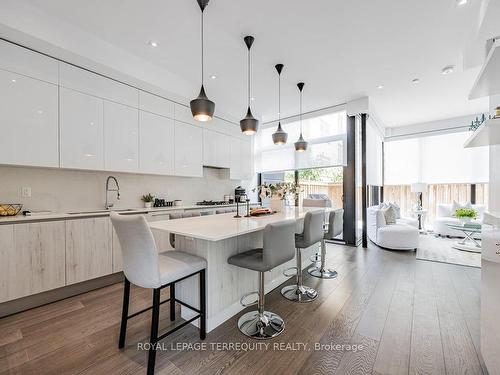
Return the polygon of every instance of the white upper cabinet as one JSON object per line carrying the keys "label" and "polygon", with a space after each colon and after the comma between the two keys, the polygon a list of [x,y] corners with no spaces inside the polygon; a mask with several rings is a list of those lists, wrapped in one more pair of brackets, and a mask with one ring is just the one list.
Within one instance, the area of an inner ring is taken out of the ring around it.
{"label": "white upper cabinet", "polygon": [[161,97],[143,91],[139,91],[139,109],[156,114],[167,117],[174,120],[174,103]]}
{"label": "white upper cabinet", "polygon": [[104,162],[105,170],[113,171],[134,172],[138,172],[138,110],[127,106],[106,101],[104,101]]}
{"label": "white upper cabinet", "polygon": [[202,135],[202,129],[185,123],[175,122],[175,175],[182,176],[199,177],[203,177],[203,168]]}
{"label": "white upper cabinet", "polygon": [[[178,104],[175,104],[175,120],[194,125],[198,126],[202,126],[203,122],[196,121],[193,117],[191,112],[190,107],[183,106]],[[212,122],[206,122],[207,124]]]}
{"label": "white upper cabinet", "polygon": [[216,147],[217,151],[217,156],[216,154],[217,162],[217,166],[221,168],[229,168],[231,164],[231,143],[230,141],[231,137],[225,134],[217,133]]}
{"label": "white upper cabinet", "polygon": [[58,89],[55,85],[6,71],[0,70],[0,131],[2,142],[0,149],[0,164],[8,164],[53,167],[59,167],[58,152]]}
{"label": "white upper cabinet", "polygon": [[253,178],[253,157],[252,142],[247,140],[231,137],[230,146],[231,144],[230,153],[231,157],[230,174],[230,179],[242,180],[243,179],[249,179]]}
{"label": "white upper cabinet", "polygon": [[60,84],[61,86],[119,103],[138,108],[138,89],[132,87],[76,67],[62,62],[60,64]]}
{"label": "white upper cabinet", "polygon": [[1,69],[38,79],[49,83],[58,84],[58,61],[51,58],[5,41],[0,41],[0,69]]}
{"label": "white upper cabinet", "polygon": [[60,91],[60,166],[64,168],[71,168],[97,170],[103,170],[104,168],[103,100],[92,96],[67,89],[61,88]]}
{"label": "white upper cabinet", "polygon": [[175,170],[174,163],[174,120],[147,112],[140,111],[139,130],[140,137],[139,150],[139,171],[145,173],[169,175],[174,175]]}
{"label": "white upper cabinet", "polygon": [[217,137],[218,133],[211,131],[207,129],[203,129],[203,165],[205,166],[218,167],[217,158]]}

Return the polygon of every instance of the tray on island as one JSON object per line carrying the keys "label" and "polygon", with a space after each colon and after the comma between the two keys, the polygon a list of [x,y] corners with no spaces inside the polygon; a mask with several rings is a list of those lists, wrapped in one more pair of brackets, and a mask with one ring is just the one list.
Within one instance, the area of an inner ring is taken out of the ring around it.
{"label": "tray on island", "polygon": [[259,212],[250,212],[250,216],[253,217],[257,217],[273,215],[274,214],[278,212],[276,211],[261,211]]}

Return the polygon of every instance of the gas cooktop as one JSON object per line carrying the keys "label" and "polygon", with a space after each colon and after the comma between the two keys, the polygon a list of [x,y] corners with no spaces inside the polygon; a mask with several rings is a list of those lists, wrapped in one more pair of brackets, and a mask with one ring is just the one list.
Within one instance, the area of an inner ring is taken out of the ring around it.
{"label": "gas cooktop", "polygon": [[222,205],[226,205],[230,204],[230,202],[224,201],[216,201],[208,200],[210,201],[205,200],[204,201],[198,202],[197,201],[196,205],[205,206]]}

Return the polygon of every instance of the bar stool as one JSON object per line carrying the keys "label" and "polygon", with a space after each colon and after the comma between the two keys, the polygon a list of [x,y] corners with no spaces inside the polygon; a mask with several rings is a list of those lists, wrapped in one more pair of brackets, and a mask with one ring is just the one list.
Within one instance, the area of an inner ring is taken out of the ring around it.
{"label": "bar stool", "polygon": [[[122,252],[124,275],[125,273],[123,303],[119,341],[118,348],[124,348],[128,318],[129,319],[147,311],[152,310],[151,330],[147,374],[154,374],[156,354],[156,344],[170,334],[199,318],[200,322],[199,336],[202,341],[206,336],[206,270],[207,264],[205,259],[181,251],[169,251],[158,254],[153,235],[143,215],[122,215],[112,212],[110,217],[119,240]],[[170,320],[175,321],[175,301],[197,313],[195,316],[163,334],[158,335],[158,329],[160,305],[170,301]],[[200,308],[197,309],[175,298],[175,283],[195,275],[199,275]],[[149,307],[129,315],[130,283],[143,288],[153,289],[153,305]],[[164,301],[160,301],[160,291],[166,287],[170,287],[170,298]]]}
{"label": "bar stool", "polygon": [[[294,253],[293,249],[294,245],[295,221],[289,220],[284,222],[269,224],[264,228],[263,241],[263,247],[246,251],[228,258],[228,263],[240,267],[252,270],[259,272],[259,285],[258,292],[252,292],[245,295],[241,298],[240,303],[246,307],[257,304],[257,310],[251,311],[244,314],[238,319],[238,327],[241,332],[247,336],[257,339],[268,339],[277,336],[284,330],[285,324],[282,318],[278,315],[264,309],[265,300],[264,279],[264,272],[269,271],[279,265],[293,259]],[[258,301],[246,305],[242,300],[253,294],[258,294]]]}
{"label": "bar stool", "polygon": [[320,266],[312,267],[308,269],[308,272],[311,276],[324,279],[329,279],[337,277],[338,275],[337,271],[328,269],[326,267],[326,247],[325,240],[330,240],[341,234],[343,231],[343,217],[344,209],[337,209],[339,210],[334,210],[329,213],[328,229],[323,238],[321,242],[321,254],[315,254],[312,260],[315,264],[319,260],[321,261]]}
{"label": "bar stool", "polygon": [[[186,212],[176,212],[169,214],[169,220],[174,220],[184,218],[201,216],[201,213],[198,211],[188,211]],[[169,237],[169,242],[172,248],[175,248],[175,234],[170,232]]]}
{"label": "bar stool", "polygon": [[288,269],[282,273],[286,276],[292,276],[286,272],[294,268],[296,271],[296,285],[290,285],[282,288],[281,293],[286,299],[296,302],[310,302],[317,298],[318,294],[316,290],[310,287],[302,285],[302,271],[301,250],[309,247],[323,240],[324,232],[323,233],[324,214],[324,210],[317,210],[315,211],[307,212],[304,219],[304,229],[302,234],[295,234],[296,262],[296,267]]}

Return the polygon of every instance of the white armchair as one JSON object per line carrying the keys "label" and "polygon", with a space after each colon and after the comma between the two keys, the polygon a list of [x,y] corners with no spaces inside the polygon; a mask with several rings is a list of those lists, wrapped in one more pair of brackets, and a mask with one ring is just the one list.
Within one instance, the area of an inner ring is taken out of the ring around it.
{"label": "white armchair", "polygon": [[368,237],[372,242],[381,247],[396,250],[413,250],[418,248],[419,244],[419,238],[418,221],[414,219],[402,218],[396,220],[396,224],[387,224],[383,213],[379,206],[373,206],[368,208],[367,209],[367,233]]}
{"label": "white armchair", "polygon": [[[453,206],[452,204],[438,204],[437,207],[436,217],[433,221],[433,231],[437,234],[443,236],[463,237],[463,232],[452,229],[447,224],[459,224],[461,223],[459,219],[453,216],[454,215]],[[477,216],[476,222],[482,223],[485,210],[485,205],[472,205],[472,209],[476,210]]]}

